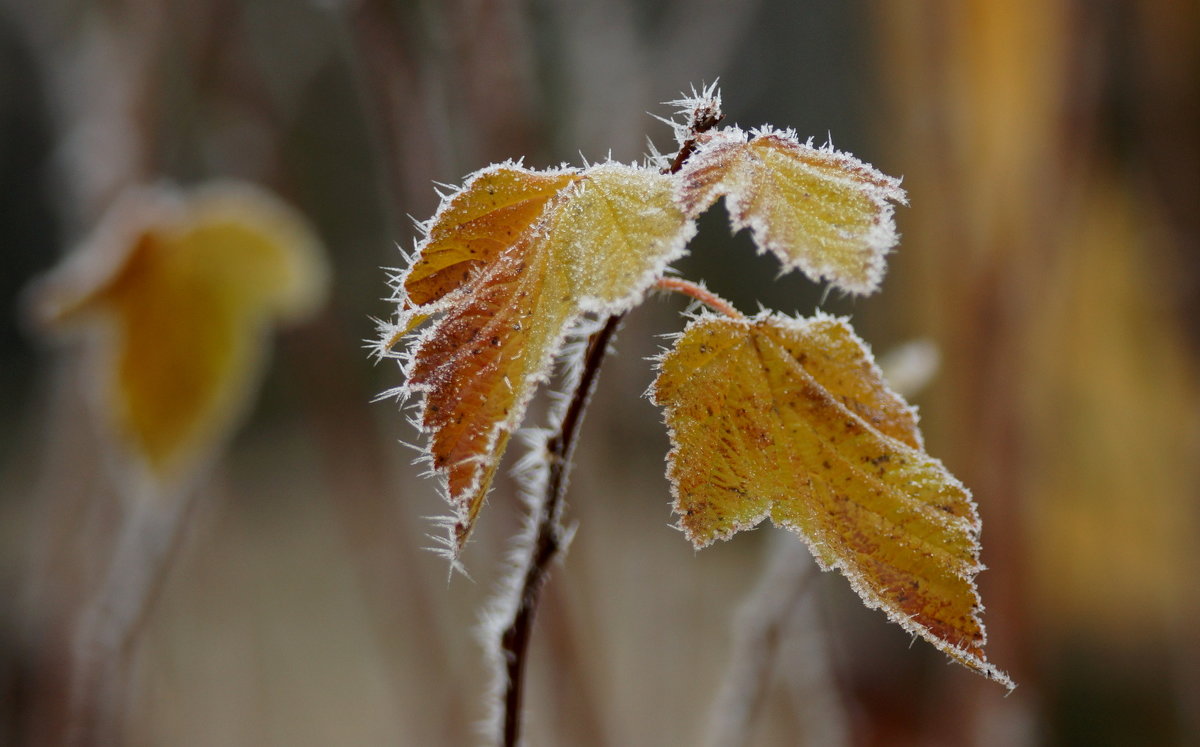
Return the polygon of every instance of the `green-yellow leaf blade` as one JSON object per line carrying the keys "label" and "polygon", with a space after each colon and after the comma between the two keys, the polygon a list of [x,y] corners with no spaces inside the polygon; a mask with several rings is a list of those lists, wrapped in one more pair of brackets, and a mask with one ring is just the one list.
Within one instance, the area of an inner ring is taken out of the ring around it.
{"label": "green-yellow leaf blade", "polygon": [[734,232],[749,227],[760,250],[775,253],[787,270],[799,269],[815,281],[828,281],[849,293],[866,294],[875,291],[884,274],[887,252],[898,243],[892,204],[907,202],[899,181],[850,156],[827,147],[818,149],[799,142],[792,133],[766,129],[746,134],[736,129],[725,129],[709,136],[680,172],[680,201],[687,213],[694,217],[708,208],[717,198],[724,196]]}
{"label": "green-yellow leaf blade", "polygon": [[665,408],[672,441],[668,469],[682,530],[698,548],[753,526],[768,518],[801,534],[824,569],[839,568],[868,606],[882,608],[889,617],[972,669],[1011,687],[1009,679],[986,660],[980,601],[973,579],[979,570],[978,516],[969,492],[936,460],[922,452],[914,413],[899,396],[889,391],[867,348],[842,320],[824,316],[799,321],[763,314],[747,320],[708,317],[692,322],[662,361],[654,390],[655,402]]}

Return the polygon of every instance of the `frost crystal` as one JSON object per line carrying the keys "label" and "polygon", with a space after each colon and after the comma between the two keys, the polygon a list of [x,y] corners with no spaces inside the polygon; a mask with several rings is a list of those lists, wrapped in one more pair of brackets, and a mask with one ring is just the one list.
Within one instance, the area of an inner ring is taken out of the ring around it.
{"label": "frost crystal", "polygon": [[719,80],[714,80],[711,84],[702,87],[699,93],[693,86],[689,94],[681,94],[680,98],[663,103],[676,107],[676,116],[682,116],[684,121],[655,117],[672,127],[676,143],[682,145],[697,133],[709,130],[723,119],[721,95],[717,87]]}

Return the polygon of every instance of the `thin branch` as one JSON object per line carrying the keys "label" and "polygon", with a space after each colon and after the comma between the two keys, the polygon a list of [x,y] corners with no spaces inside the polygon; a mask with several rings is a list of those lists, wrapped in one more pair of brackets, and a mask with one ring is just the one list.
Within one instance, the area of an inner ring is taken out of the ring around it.
{"label": "thin branch", "polygon": [[654,285],[658,289],[682,293],[704,304],[710,308],[734,319],[740,320],[746,318],[731,303],[698,284],[678,278],[663,277],[658,279]]}
{"label": "thin branch", "polygon": [[838,688],[831,675],[822,630],[816,622],[814,600],[806,600],[816,576],[817,568],[799,540],[778,530],[773,537],[768,564],[755,590],[748,595],[736,614],[728,669],[710,711],[707,747],[730,747],[748,743],[777,677],[784,676],[801,695],[794,709],[806,744],[845,745],[849,731]]}
{"label": "thin branch", "polygon": [[[518,568],[519,582],[516,586],[516,602],[500,635],[499,647],[504,669],[502,743],[506,747],[516,747],[520,738],[525,666],[533,622],[541,590],[548,576],[550,564],[561,554],[571,535],[561,522],[567,479],[578,433],[587,404],[594,389],[599,371],[610,342],[624,315],[609,316],[602,328],[589,338],[581,374],[557,430],[546,438],[545,450],[548,460],[548,473],[542,499],[536,503],[532,518],[532,541],[528,548],[528,556]],[[722,119],[718,97],[695,109],[689,118],[688,133],[670,166],[663,173],[677,173],[698,145],[698,135],[716,126]],[[707,294],[700,287],[682,282],[668,289]],[[704,296],[719,303],[717,307],[737,315],[736,309],[712,294]]]}
{"label": "thin branch", "polygon": [[723,118],[723,114],[718,111],[712,114],[706,114],[705,118],[693,122],[689,136],[685,139],[672,162],[668,167],[664,168],[661,172],[671,174],[678,173],[699,145],[698,135],[717,125]]}
{"label": "thin branch", "polygon": [[547,577],[550,565],[564,547],[568,534],[561,522],[569,466],[586,405],[594,389],[600,367],[610,342],[623,317],[620,313],[609,317],[602,328],[589,338],[583,370],[558,430],[547,438],[545,449],[549,458],[549,473],[545,491],[546,499],[539,504],[535,521],[536,531],[520,586],[519,601],[509,622],[501,633],[501,650],[506,670],[504,701],[503,744],[512,747],[518,743],[521,723],[524,671],[533,620],[541,590]]}
{"label": "thin branch", "polygon": [[75,664],[71,693],[71,726],[67,742],[73,745],[113,744],[120,741],[119,714],[125,694],[131,649],[161,589],[188,518],[197,502],[193,493],[184,493],[151,497],[136,496],[137,502],[124,522],[103,582],[81,619],[75,641]]}

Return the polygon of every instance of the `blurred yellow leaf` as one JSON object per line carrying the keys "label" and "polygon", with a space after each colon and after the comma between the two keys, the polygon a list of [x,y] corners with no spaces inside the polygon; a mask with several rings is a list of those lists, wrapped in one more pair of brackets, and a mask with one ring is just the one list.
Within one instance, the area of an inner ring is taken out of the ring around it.
{"label": "blurred yellow leaf", "polygon": [[572,324],[584,313],[616,314],[636,302],[670,261],[681,255],[695,228],[675,204],[672,178],[650,170],[610,163],[575,171],[532,172],[510,163],[489,167],[470,177],[460,191],[447,197],[427,227],[427,233],[408,272],[398,280],[398,321],[384,329],[380,347],[390,348],[417,323],[438,312],[446,312],[427,331],[414,338],[401,395],[420,393],[425,398],[419,424],[430,436],[428,452],[434,471],[446,477],[446,496],[454,511],[451,550],[457,555],[474,524],[511,433],[520,425],[530,397],[544,379]]}
{"label": "blurred yellow leaf", "polygon": [[969,492],[937,461],[924,453],[914,411],[887,387],[868,349],[843,320],[822,315],[803,321],[764,313],[751,319],[704,317],[691,323],[662,361],[653,392],[656,403],[664,407],[672,442],[668,471],[683,532],[699,548],[754,526],[767,518],[802,535],[823,569],[839,568],[863,601],[973,670],[1012,688],[1009,678],[986,661],[980,601],[973,579],[979,570],[979,519]]}
{"label": "blurred yellow leaf", "polygon": [[313,310],[324,297],[326,272],[317,240],[303,218],[273,196],[247,185],[223,182],[180,195],[165,189],[138,189],[122,197],[86,243],[34,289],[35,314],[51,330],[80,327],[90,335],[94,350],[94,400],[120,447],[154,486],[163,487],[187,478],[227,434],[249,402],[264,359],[269,321],[294,318]]}
{"label": "blurred yellow leaf", "polygon": [[898,242],[891,203],[906,204],[906,196],[898,181],[845,153],[800,143],[792,133],[765,129],[747,134],[733,127],[710,134],[681,170],[681,203],[689,216],[696,217],[724,195],[734,232],[749,227],[760,250],[776,253],[787,270],[799,269],[816,281],[827,280],[847,292],[862,294],[874,292],[884,274],[886,253]]}

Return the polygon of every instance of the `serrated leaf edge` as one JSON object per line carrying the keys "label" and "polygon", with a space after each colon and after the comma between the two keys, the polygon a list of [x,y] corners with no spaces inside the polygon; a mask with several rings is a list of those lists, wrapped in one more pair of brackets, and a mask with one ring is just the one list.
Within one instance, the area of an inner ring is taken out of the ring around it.
{"label": "serrated leaf edge", "polygon": [[[484,439],[486,447],[481,454],[439,469],[433,467],[433,455],[427,444],[414,462],[425,468],[425,475],[438,478],[440,492],[451,509],[451,515],[437,525],[448,532],[433,550],[456,563],[462,549],[456,537],[471,520],[470,500],[459,506],[449,493],[449,473],[454,467],[474,461],[486,461],[501,439],[507,439],[519,431],[530,401],[549,379],[554,362],[561,354],[575,327],[585,314],[610,315],[624,312],[639,304],[650,291],[655,278],[686,253],[687,244],[696,233],[695,221],[685,215],[681,228],[658,254],[658,259],[638,279],[633,291],[612,302],[590,295],[580,295],[576,310],[566,318],[548,346],[543,360],[529,376],[529,385],[523,397],[513,402],[508,417],[496,423]],[[432,437],[432,431],[424,427],[427,385],[409,384],[417,353],[436,330],[434,324],[419,330],[408,323],[416,314],[428,319],[464,301],[476,283],[474,279],[430,304],[405,308],[407,297],[404,284],[411,270],[411,265],[393,280],[394,293],[388,300],[399,305],[396,322],[378,324],[379,337],[373,347],[377,357],[396,359],[400,364],[405,382],[378,395],[376,399],[396,398],[404,409],[411,408],[408,420],[423,436]],[[578,193],[589,186],[589,176],[599,170],[622,169],[635,173],[651,171],[646,167],[609,160],[580,169],[564,166],[547,170],[531,170],[512,160],[487,166],[469,175],[458,190],[443,195],[441,203],[433,218],[419,224],[424,237],[416,244],[412,257],[418,257],[429,239],[429,231],[457,196],[470,189],[477,179],[499,170],[515,168],[542,174],[580,173],[581,178],[566,185],[548,201],[540,216],[530,228],[530,240],[538,240],[547,236],[549,219]],[[488,470],[478,473],[464,491],[464,495],[475,495],[484,483],[490,483],[498,466],[498,462]]]}
{"label": "serrated leaf edge", "polygon": [[[739,532],[754,528],[770,517],[777,526],[784,527],[798,535],[823,571],[838,570],[847,580],[854,591],[868,608],[881,610],[891,620],[908,632],[924,639],[955,661],[1003,685],[1011,692],[1016,686],[1009,676],[986,660],[934,635],[928,628],[909,617],[890,608],[886,602],[861,581],[859,574],[841,561],[826,563],[812,549],[813,540],[795,523],[784,521],[776,522],[771,516],[771,507],[748,520],[736,523],[729,531],[716,534],[710,539],[697,542],[681,524],[674,525],[699,550],[721,540],[727,540]],[[954,520],[954,524],[964,524],[973,534],[975,542],[971,568],[963,575],[969,585],[973,601],[971,616],[981,633],[980,648],[986,645],[987,634],[981,618],[984,607],[975,580],[976,575],[987,568],[979,560],[979,538],[981,527],[977,506],[969,490],[935,458],[875,429],[870,423],[841,403],[837,403],[846,417],[852,418],[899,450],[913,451],[936,463],[955,486],[961,488],[971,507],[971,517]],[[830,320],[846,325],[855,341],[869,352],[870,348],[853,330],[847,317],[840,317],[818,310],[811,318],[791,317],[768,311],[739,320],[708,312],[695,315],[680,333],[671,336],[673,345],[695,326],[713,321],[728,325],[742,326],[748,330],[758,323],[772,321],[786,327],[821,320]],[[663,410],[664,423],[672,446],[666,458],[669,465],[680,450],[675,432],[667,417],[670,406],[657,398],[657,378],[647,392],[652,402]],[[681,498],[676,481],[669,480],[673,511],[677,515]],[[673,351],[673,346],[653,358],[656,370],[661,374],[663,360]],[[873,370],[884,380],[878,366],[872,359]],[[955,517],[941,517],[949,521]]]}

